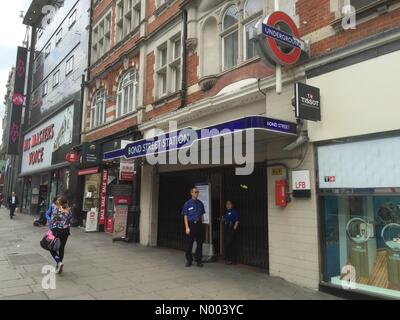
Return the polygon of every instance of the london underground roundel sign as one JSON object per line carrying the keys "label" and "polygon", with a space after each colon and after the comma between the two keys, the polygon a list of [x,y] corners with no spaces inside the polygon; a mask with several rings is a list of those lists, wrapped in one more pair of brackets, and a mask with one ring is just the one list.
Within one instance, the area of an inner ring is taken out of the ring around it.
{"label": "london underground roundel sign", "polygon": [[295,23],[290,16],[285,13],[280,11],[276,11],[264,19],[262,23],[262,34],[266,37],[265,40],[268,44],[264,47],[269,59],[277,65],[292,65],[298,62],[301,56],[303,50],[305,50],[305,44],[300,38],[300,33]]}

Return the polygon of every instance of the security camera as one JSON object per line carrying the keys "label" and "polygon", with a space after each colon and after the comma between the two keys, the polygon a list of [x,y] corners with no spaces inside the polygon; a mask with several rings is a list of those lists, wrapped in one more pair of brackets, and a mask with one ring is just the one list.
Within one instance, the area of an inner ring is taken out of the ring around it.
{"label": "security camera", "polygon": [[297,148],[298,148],[308,142],[309,142],[309,138],[303,133],[293,142],[289,144],[282,149],[285,151],[291,151]]}

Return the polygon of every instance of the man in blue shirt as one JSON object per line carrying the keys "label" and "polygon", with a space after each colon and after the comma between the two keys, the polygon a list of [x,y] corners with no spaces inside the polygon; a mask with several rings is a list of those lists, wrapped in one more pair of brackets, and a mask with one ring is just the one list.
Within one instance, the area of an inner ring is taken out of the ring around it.
{"label": "man in blue shirt", "polygon": [[232,200],[228,200],[226,204],[226,209],[227,209],[226,213],[223,218],[224,224],[225,248],[225,264],[233,264],[236,262],[237,248],[237,234],[239,226],[240,220],[240,216],[237,210],[234,209]]}
{"label": "man in blue shirt", "polygon": [[203,219],[205,212],[204,204],[198,199],[199,195],[199,190],[196,188],[192,188],[190,192],[192,197],[190,200],[185,203],[182,212],[184,219],[186,234],[188,238],[188,246],[186,252],[186,258],[187,260],[186,267],[191,267],[193,262],[193,255],[192,255],[194,240],[197,244],[196,253],[196,259],[198,267],[203,267],[202,261],[203,253],[204,232]]}

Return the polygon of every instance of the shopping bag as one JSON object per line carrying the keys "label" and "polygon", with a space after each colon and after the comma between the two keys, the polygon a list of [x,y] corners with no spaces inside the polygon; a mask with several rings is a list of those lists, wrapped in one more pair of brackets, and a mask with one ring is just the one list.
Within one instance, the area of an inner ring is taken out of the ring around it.
{"label": "shopping bag", "polygon": [[55,237],[50,229],[43,237],[41,241],[40,240],[40,245],[44,250],[49,251],[57,252],[59,249],[61,245],[60,239]]}

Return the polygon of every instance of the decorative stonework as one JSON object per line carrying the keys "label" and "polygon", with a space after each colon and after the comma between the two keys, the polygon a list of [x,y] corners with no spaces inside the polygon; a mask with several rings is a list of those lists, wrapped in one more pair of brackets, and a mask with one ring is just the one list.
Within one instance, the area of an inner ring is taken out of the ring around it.
{"label": "decorative stonework", "polygon": [[199,85],[203,91],[207,91],[214,87],[218,80],[218,76],[216,75],[209,75],[202,77],[199,81]]}
{"label": "decorative stonework", "polygon": [[187,49],[189,52],[190,53],[194,53],[196,51],[198,44],[198,39],[196,38],[189,38],[188,40],[187,38],[186,45]]}

